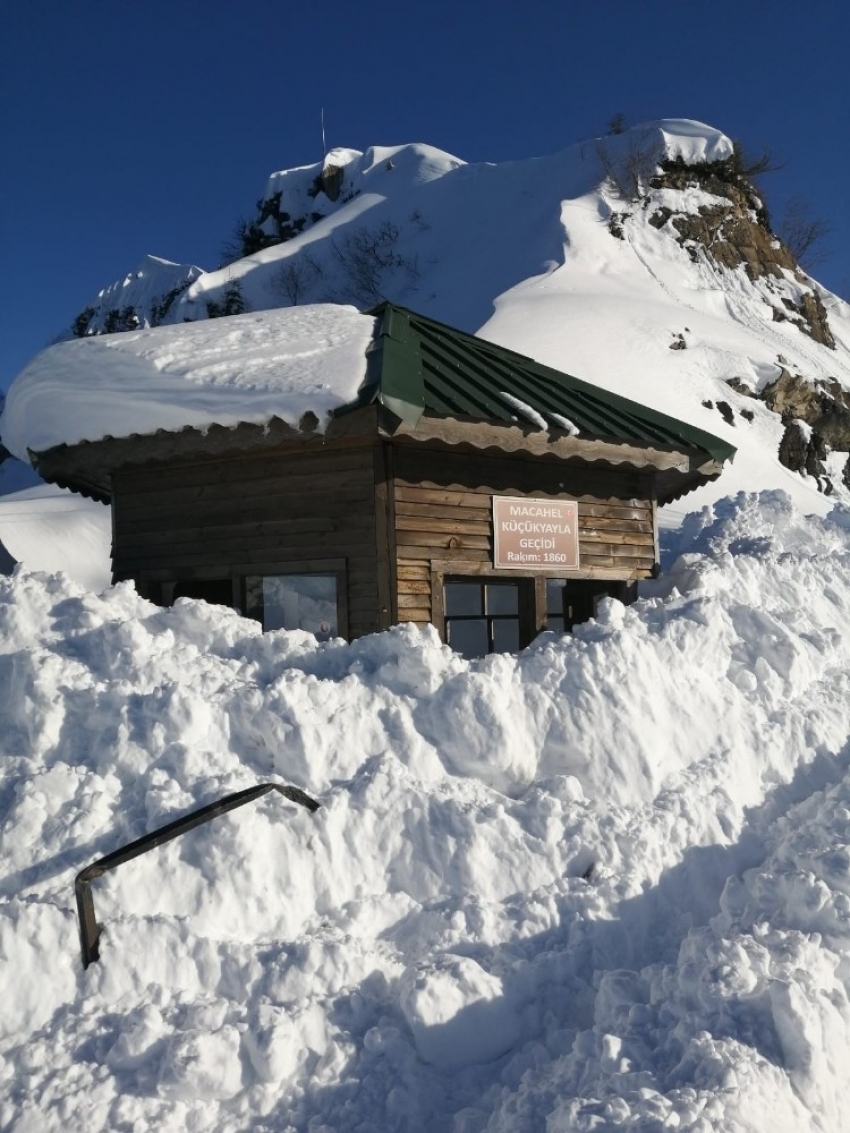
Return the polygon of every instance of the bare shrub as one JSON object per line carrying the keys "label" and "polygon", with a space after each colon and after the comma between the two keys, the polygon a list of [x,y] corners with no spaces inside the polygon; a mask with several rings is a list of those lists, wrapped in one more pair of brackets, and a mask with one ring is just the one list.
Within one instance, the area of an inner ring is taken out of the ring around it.
{"label": "bare shrub", "polygon": [[287,299],[290,305],[294,306],[306,299],[314,286],[323,274],[322,265],[309,253],[288,258],[271,278],[270,286],[273,293],[278,297]]}
{"label": "bare shrub", "polygon": [[375,228],[362,227],[331,241],[334,252],[343,270],[346,296],[358,306],[374,305],[387,297],[386,292],[391,279],[395,277],[397,284],[396,290],[402,292],[413,286],[420,274],[417,256],[402,256],[396,248],[401,230],[388,219]]}
{"label": "bare shrub", "polygon": [[606,180],[617,195],[624,201],[638,201],[647,191],[650,180],[657,171],[659,154],[656,140],[651,132],[647,131],[641,134],[635,134],[630,138],[627,148],[623,149],[619,146],[614,149],[603,140],[597,142],[596,151]]}
{"label": "bare shrub", "polygon": [[805,199],[799,196],[794,196],[788,201],[778,234],[782,240],[798,261],[810,267],[822,262],[828,257],[829,251],[822,247],[822,242],[832,229],[827,222],[812,215],[811,207]]}

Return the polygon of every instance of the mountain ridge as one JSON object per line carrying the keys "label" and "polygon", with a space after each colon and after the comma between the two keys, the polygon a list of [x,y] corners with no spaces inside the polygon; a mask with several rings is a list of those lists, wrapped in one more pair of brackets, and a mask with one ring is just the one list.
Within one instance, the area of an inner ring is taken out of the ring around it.
{"label": "mountain ridge", "polygon": [[94,316],[74,321],[84,334],[176,323],[315,302],[350,303],[362,310],[386,298],[530,356],[539,361],[719,432],[735,444],[754,422],[773,459],[797,474],[792,482],[760,460],[753,487],[788,487],[806,507],[824,510],[811,497],[850,490],[850,436],[850,308],[801,269],[792,253],[773,231],[765,204],[735,143],[716,128],[686,119],[666,119],[568,147],[553,155],[497,164],[471,164],[426,144],[331,150],[322,162],[272,173],[252,219],[240,225],[243,256],[211,272],[150,257],[128,278],[100,291]]}

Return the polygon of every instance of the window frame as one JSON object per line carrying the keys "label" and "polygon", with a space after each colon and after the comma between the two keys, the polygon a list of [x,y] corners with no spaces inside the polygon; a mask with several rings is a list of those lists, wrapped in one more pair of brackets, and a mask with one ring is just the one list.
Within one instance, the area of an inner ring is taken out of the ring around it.
{"label": "window frame", "polygon": [[[524,579],[516,576],[511,578],[497,577],[445,575],[443,583],[444,607],[445,603],[446,588],[454,583],[476,586],[480,593],[480,612],[471,614],[451,614],[444,611],[445,641],[450,644],[450,625],[454,622],[485,622],[488,646],[486,654],[506,651],[495,649],[495,623],[504,622],[515,622],[517,626],[517,634],[518,648],[523,648],[522,644],[527,617],[524,608],[523,596],[527,586],[523,585]],[[487,609],[487,587],[504,588],[512,588],[516,593],[516,611],[508,613],[490,613]]]}
{"label": "window frame", "polygon": [[241,607],[246,617],[252,617],[262,625],[262,606],[260,606],[259,616],[248,609],[247,594],[249,580],[257,580],[261,582],[262,578],[286,575],[313,575],[334,576],[336,581],[337,630],[336,635],[348,640],[349,636],[347,567],[345,559],[312,560],[291,560],[270,569],[264,566],[262,570],[250,570],[242,572],[240,576],[241,592]]}
{"label": "window frame", "polygon": [[[627,602],[634,596],[635,582],[619,578],[597,577],[588,573],[549,571],[521,575],[514,571],[498,570],[480,562],[431,560],[431,619],[443,642],[448,642],[445,608],[445,581],[460,581],[479,582],[482,586],[488,582],[511,582],[524,584],[520,587],[520,650],[524,649],[541,633],[548,629],[547,579],[563,580],[568,588],[572,583],[579,583],[582,589],[595,591],[592,597],[594,616],[599,599],[608,596]],[[573,625],[583,623],[575,620],[569,628],[552,631],[558,633],[570,633]]]}
{"label": "window frame", "polygon": [[536,623],[535,580],[533,576],[519,575],[513,571],[497,570],[479,562],[450,562],[431,560],[431,620],[443,641],[447,643],[447,633],[445,607],[445,581],[475,582],[483,586],[490,582],[518,585],[519,650],[523,649],[534,640],[540,630]]}
{"label": "window frame", "polygon": [[230,579],[232,588],[232,607],[244,617],[252,617],[247,608],[247,579],[288,574],[305,575],[314,574],[335,575],[337,583],[337,633],[341,638],[349,639],[348,582],[347,560],[343,558],[327,559],[277,560],[229,563],[223,566],[187,567],[184,571],[179,568],[152,572],[142,581],[149,593],[158,590],[158,598],[151,598],[163,606],[172,605],[174,589],[180,584],[186,582]]}

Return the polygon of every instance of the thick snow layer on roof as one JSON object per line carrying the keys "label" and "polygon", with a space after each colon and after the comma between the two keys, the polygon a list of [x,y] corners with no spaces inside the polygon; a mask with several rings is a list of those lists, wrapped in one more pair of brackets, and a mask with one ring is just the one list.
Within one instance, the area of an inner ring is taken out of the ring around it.
{"label": "thick snow layer on roof", "polygon": [[353,400],[366,372],[365,352],[372,336],[375,320],[350,307],[328,304],[260,312],[198,323],[80,339],[55,345],[40,353],[21,373],[10,388],[2,421],[2,442],[20,459],[58,444],[192,427],[203,429],[213,424],[265,423],[275,416],[295,425],[307,411],[317,415],[322,428],[332,410]]}
{"label": "thick snow layer on roof", "polygon": [[[677,1130],[705,1133],[840,1133],[850,1111],[850,831],[850,521],[839,508],[827,519],[802,518],[778,492],[726,500],[682,530],[684,554],[635,606],[609,601],[571,637],[546,634],[521,654],[466,661],[410,625],[349,644],[281,631],[267,634],[229,610],[183,599],[163,610],[138,598],[129,583],[89,595],[65,579],[21,573],[0,583],[0,1128],[54,1133],[148,1127],[161,1133],[344,1130],[396,1133]],[[95,859],[223,795],[268,780],[300,786],[323,804],[314,816],[271,795],[134,860],[92,885],[102,931],[101,960],[83,973],[78,950],[73,875]]]}

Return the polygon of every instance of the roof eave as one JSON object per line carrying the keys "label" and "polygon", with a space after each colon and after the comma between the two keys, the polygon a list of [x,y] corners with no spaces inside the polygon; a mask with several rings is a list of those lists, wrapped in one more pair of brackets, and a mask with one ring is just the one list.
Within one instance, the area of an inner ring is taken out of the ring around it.
{"label": "roof eave", "polygon": [[[659,472],[669,471],[688,478],[707,463],[707,453],[687,448],[675,449],[583,436],[576,436],[566,431],[545,430],[515,422],[471,420],[424,414],[416,425],[382,414],[378,423],[379,433],[389,439],[422,442],[440,442],[453,446],[463,446],[479,450],[496,449],[508,453],[526,453],[531,456],[550,457],[616,466],[622,465]],[[716,462],[708,458],[712,471],[708,479],[714,476]]]}
{"label": "roof eave", "polygon": [[660,470],[655,476],[655,488],[658,505],[662,506],[674,502],[693,491],[717,479],[723,470],[724,462],[711,459],[705,461],[705,454],[701,454],[693,459],[691,467],[685,472],[674,470]]}
{"label": "roof eave", "polygon": [[206,430],[189,426],[179,430],[161,430],[151,434],[132,434],[126,437],[107,437],[97,440],[57,445],[45,450],[29,453],[33,466],[45,480],[102,502],[110,502],[113,473],[120,468],[153,466],[176,461],[182,464],[213,458],[226,458],[254,452],[284,449],[303,451],[337,441],[377,435],[378,406],[363,405],[358,411],[331,417],[324,432],[319,429],[319,420],[312,414],[305,414],[296,428],[277,417],[265,423],[242,423],[232,426],[213,425]]}

